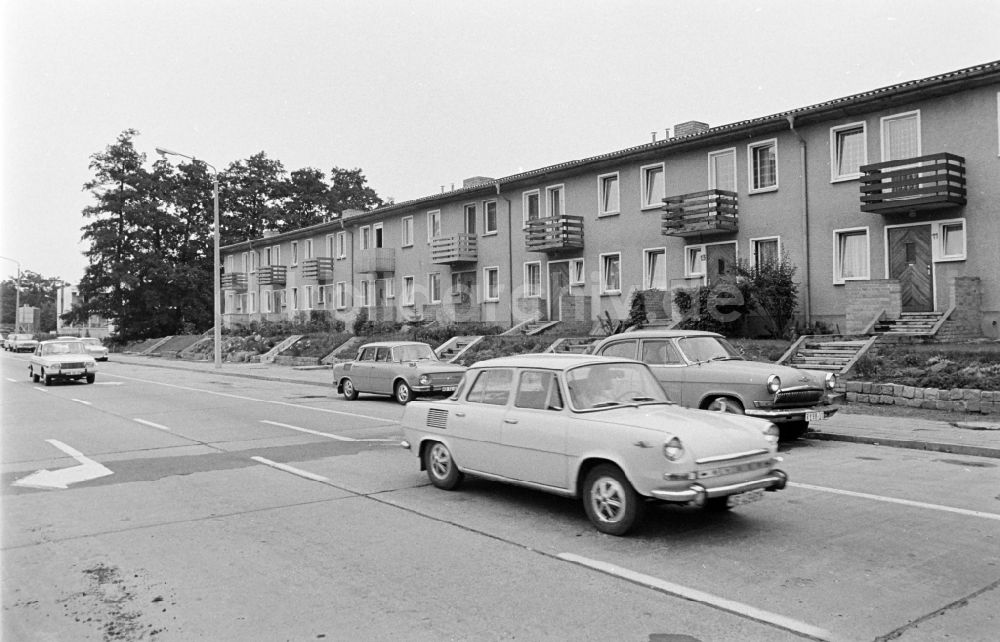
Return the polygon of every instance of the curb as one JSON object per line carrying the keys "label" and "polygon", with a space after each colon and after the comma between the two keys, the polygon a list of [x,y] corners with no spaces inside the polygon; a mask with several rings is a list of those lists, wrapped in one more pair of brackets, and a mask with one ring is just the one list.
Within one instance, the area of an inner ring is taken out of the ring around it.
{"label": "curb", "polygon": [[944,453],[983,457],[1000,459],[1000,449],[988,447],[904,439],[882,438],[871,437],[814,431],[808,431],[802,438],[807,439],[813,439],[823,441],[838,441],[871,445],[910,449]]}
{"label": "curb", "polygon": [[206,370],[181,366],[175,366],[162,363],[148,363],[130,360],[118,362],[147,367],[158,368],[192,372],[200,372],[231,377],[252,379],[266,381],[317,386],[327,388],[333,385],[329,382],[317,382],[285,377],[270,375],[261,375],[250,373],[227,372],[223,370],[210,369]]}

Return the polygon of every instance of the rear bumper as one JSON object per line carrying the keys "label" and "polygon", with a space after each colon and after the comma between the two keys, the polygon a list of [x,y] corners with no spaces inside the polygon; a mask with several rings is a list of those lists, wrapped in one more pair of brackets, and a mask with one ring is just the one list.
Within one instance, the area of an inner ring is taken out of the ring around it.
{"label": "rear bumper", "polygon": [[788,480],[788,474],[775,468],[766,477],[755,480],[711,488],[706,488],[700,484],[691,484],[688,488],[677,491],[655,489],[650,493],[654,498],[671,502],[692,502],[699,505],[704,503],[706,499],[726,496],[758,489],[763,489],[769,491],[776,491],[784,489]]}
{"label": "rear bumper", "polygon": [[779,409],[767,409],[749,408],[745,409],[745,415],[753,417],[765,419],[775,423],[781,423],[805,421],[807,413],[822,413],[822,418],[826,419],[832,416],[839,410],[839,406],[816,406],[818,407]]}

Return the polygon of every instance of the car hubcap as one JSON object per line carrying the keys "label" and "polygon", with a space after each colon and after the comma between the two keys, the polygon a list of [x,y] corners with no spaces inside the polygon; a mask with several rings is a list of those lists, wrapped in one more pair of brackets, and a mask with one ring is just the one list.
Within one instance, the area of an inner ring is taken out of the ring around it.
{"label": "car hubcap", "polygon": [[410,394],[409,388],[405,385],[400,385],[397,389],[397,396],[400,401],[408,401]]}
{"label": "car hubcap", "polygon": [[344,382],[343,386],[344,394],[349,395],[353,394],[353,385],[349,380]]}
{"label": "car hubcap", "polygon": [[446,449],[442,447],[436,446],[431,450],[431,467],[432,471],[436,477],[442,479],[446,477],[450,471],[451,465],[450,455]]}
{"label": "car hubcap", "polygon": [[616,480],[608,478],[602,478],[595,483],[591,493],[591,503],[595,513],[602,522],[616,522],[621,518],[625,505],[624,489]]}

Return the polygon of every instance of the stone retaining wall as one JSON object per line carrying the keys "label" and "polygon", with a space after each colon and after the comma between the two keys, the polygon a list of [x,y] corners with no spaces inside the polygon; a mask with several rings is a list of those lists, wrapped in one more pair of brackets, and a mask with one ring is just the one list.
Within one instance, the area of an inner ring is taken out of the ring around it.
{"label": "stone retaining wall", "polygon": [[848,381],[845,387],[847,403],[864,403],[878,405],[893,405],[967,413],[1000,414],[1000,391],[986,391],[975,389],[949,389],[923,388],[893,384]]}

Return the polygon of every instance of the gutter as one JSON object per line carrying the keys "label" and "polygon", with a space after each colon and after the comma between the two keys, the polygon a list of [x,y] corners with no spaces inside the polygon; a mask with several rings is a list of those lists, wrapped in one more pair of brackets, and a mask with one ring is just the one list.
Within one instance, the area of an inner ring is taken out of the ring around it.
{"label": "gutter", "polygon": [[810,284],[812,275],[810,257],[810,235],[809,212],[808,185],[807,142],[795,127],[795,116],[790,114],[786,117],[790,131],[796,135],[800,144],[800,162],[802,170],[802,184],[801,193],[803,212],[805,245],[804,250],[805,255],[806,275],[804,282],[804,314],[806,327],[811,327],[811,291]]}

